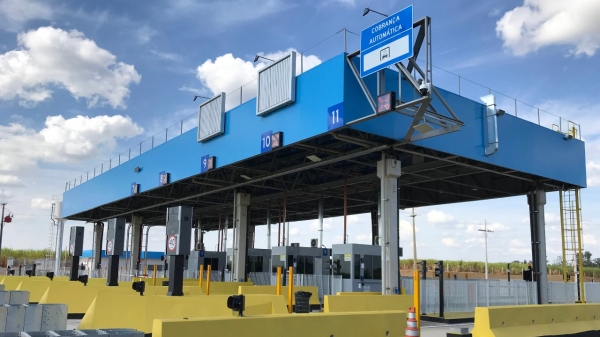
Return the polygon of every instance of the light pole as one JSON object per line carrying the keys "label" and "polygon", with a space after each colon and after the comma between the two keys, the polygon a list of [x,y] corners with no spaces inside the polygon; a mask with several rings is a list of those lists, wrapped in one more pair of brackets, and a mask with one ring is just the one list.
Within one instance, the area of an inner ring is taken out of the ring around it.
{"label": "light pole", "polygon": [[414,208],[412,208],[412,215],[409,216],[412,217],[412,221],[413,241],[413,269],[416,270],[417,270],[417,255],[416,236],[415,217],[418,215],[414,213]]}
{"label": "light pole", "polygon": [[487,241],[488,233],[492,233],[494,231],[490,230],[487,230],[487,221],[484,221],[484,229],[479,229],[478,231],[484,232],[485,241],[485,270],[486,290],[487,305],[489,308],[489,292],[488,273],[488,252]]}
{"label": "light pole", "polygon": [[484,243],[485,241],[485,279],[488,280],[488,246],[487,241],[488,233],[492,233],[494,231],[490,230],[487,230],[487,223],[485,220],[484,225],[484,229],[479,229],[478,231],[484,232],[485,236]]}

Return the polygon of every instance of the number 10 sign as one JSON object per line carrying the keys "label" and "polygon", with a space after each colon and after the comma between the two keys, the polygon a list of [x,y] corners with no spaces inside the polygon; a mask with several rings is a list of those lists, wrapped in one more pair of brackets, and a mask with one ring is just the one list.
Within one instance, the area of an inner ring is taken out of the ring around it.
{"label": "number 10 sign", "polygon": [[328,112],[327,121],[328,131],[342,127],[344,124],[344,107],[343,102],[328,108]]}

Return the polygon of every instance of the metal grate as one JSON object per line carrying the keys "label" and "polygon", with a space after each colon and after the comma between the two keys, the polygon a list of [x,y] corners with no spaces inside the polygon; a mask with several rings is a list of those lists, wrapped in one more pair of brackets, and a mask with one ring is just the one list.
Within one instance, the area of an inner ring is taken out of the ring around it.
{"label": "metal grate", "polygon": [[295,51],[291,53],[267,67],[259,71],[258,78],[257,110],[256,115],[260,116],[265,115],[281,107],[295,102],[296,78]]}
{"label": "metal grate", "polygon": [[224,133],[225,123],[225,102],[226,94],[222,92],[221,94],[207,101],[199,106],[198,121],[198,142],[203,142],[215,137]]}

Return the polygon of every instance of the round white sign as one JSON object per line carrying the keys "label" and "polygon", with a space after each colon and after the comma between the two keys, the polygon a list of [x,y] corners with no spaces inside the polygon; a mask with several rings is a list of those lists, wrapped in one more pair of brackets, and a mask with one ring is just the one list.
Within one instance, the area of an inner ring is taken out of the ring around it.
{"label": "round white sign", "polygon": [[112,254],[113,248],[113,242],[114,241],[110,240],[107,243],[107,253]]}
{"label": "round white sign", "polygon": [[177,242],[176,237],[173,235],[168,238],[168,250],[171,251],[175,251]]}

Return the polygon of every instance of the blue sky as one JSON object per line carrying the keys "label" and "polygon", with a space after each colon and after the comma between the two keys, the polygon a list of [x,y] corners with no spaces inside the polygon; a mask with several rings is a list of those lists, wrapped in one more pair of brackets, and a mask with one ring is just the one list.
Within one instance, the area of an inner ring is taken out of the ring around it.
{"label": "blue sky", "polygon": [[[131,2],[121,1],[92,1],[78,2],[19,0],[0,0],[0,198],[16,218],[5,229],[4,246],[19,248],[41,248],[49,246],[51,196],[63,194],[65,183],[197,111],[197,102],[192,102],[193,93],[210,96],[215,92],[231,92],[255,78],[256,70],[265,64],[252,62],[257,53],[274,58],[291,48],[304,53],[305,70],[343,51],[342,27],[356,33],[380,19],[377,14],[361,15],[364,7],[390,14],[412,3],[404,1],[325,0],[317,1],[251,0],[192,1],[186,0]],[[588,188],[583,193],[585,248],[600,256],[598,244],[600,213],[594,206],[600,199],[600,125],[594,117],[600,107],[597,52],[600,47],[600,4],[593,0],[447,1],[424,0],[415,3],[415,20],[427,15],[433,19],[433,65],[564,118],[580,123],[587,150]],[[483,236],[478,230],[486,219],[494,231],[489,237],[490,261],[501,261],[530,259],[528,212],[525,197],[416,209],[419,257],[476,260],[483,260]],[[560,252],[558,194],[548,195],[547,214],[548,259],[552,262]],[[349,223],[349,242],[369,242],[369,216],[351,216]],[[315,222],[291,223],[291,241],[305,244],[318,235]],[[325,244],[341,243],[342,219],[326,219]],[[457,93],[458,77],[436,69],[433,84]],[[409,211],[402,211],[401,245],[411,252]],[[462,80],[461,93],[475,100],[489,91]],[[518,102],[518,115],[537,122],[537,110]],[[161,229],[152,229],[150,249],[163,248]],[[514,113],[514,100],[499,96],[498,103],[509,113]],[[348,51],[359,49],[359,37],[349,33],[347,37]],[[266,228],[257,229],[257,246],[266,247]],[[542,123],[549,128],[558,118],[542,113]],[[244,101],[254,96],[253,84],[244,87]],[[216,243],[216,235],[209,233],[206,238],[209,249]],[[86,242],[91,248],[91,231],[88,227]]]}

